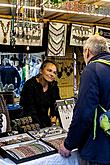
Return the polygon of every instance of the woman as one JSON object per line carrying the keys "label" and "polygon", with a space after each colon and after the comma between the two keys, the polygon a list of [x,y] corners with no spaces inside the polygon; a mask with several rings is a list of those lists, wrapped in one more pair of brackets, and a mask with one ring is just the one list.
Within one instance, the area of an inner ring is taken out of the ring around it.
{"label": "woman", "polygon": [[[33,77],[25,82],[23,89],[21,93],[20,104],[23,108],[23,116],[28,116],[29,114],[32,118],[34,122],[39,123],[41,128],[51,126],[51,118],[55,116],[55,107],[54,107],[56,99],[60,99],[59,93],[59,89],[55,80],[55,78],[57,74],[57,69],[56,65],[53,62],[46,60],[42,63],[40,70],[40,72],[38,75]],[[48,115],[48,111],[50,107],[50,118]]]}

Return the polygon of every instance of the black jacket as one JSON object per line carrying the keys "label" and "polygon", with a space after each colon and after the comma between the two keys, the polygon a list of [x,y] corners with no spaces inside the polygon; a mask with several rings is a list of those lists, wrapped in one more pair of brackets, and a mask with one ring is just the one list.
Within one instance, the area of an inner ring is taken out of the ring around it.
{"label": "black jacket", "polygon": [[[9,64],[5,65],[7,66],[0,66],[0,73],[1,81],[3,84],[4,87],[6,84],[10,85],[8,84],[13,84],[14,86],[14,88],[19,88],[21,80],[18,70],[14,67]],[[15,78],[17,78],[17,83],[15,82]]]}
{"label": "black jacket", "polygon": [[36,81],[36,77],[32,77],[31,79],[27,80],[25,84],[24,85],[23,89],[21,93],[20,104],[23,108],[23,116],[26,116],[31,115],[32,117],[33,121],[39,123],[41,128],[51,126],[50,119],[48,116],[48,110],[50,107],[50,115],[53,116],[55,115],[55,101],[58,99],[60,99],[59,93],[59,89],[57,85],[57,83],[55,80],[54,82],[49,84],[49,87],[47,91],[45,92],[43,92],[43,88],[41,84]]}

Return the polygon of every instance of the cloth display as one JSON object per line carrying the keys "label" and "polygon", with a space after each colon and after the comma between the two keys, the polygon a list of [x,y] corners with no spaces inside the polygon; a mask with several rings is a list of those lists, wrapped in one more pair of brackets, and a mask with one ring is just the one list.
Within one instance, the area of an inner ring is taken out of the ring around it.
{"label": "cloth display", "polygon": [[[42,165],[40,164],[47,165],[54,165],[52,164],[57,165],[79,165],[79,156],[77,152],[78,151],[73,151],[70,157],[69,158],[65,158],[61,156],[61,155],[57,153],[58,154],[55,154],[48,156],[37,159],[23,163],[20,163],[20,165]],[[5,165],[17,165],[9,159],[7,157],[6,159],[0,158],[0,164]]]}

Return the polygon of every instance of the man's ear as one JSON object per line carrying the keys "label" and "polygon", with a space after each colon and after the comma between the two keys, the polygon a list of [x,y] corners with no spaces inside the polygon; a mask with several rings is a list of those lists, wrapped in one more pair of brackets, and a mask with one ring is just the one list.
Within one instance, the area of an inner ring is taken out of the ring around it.
{"label": "man's ear", "polygon": [[85,50],[87,51],[87,60],[89,58],[90,54],[90,50],[89,49]]}

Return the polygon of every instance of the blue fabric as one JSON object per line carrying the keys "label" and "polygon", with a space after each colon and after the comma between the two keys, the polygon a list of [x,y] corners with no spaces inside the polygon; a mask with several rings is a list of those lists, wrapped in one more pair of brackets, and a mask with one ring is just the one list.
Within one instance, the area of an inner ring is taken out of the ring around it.
{"label": "blue fabric", "polygon": [[[106,65],[107,64],[95,63],[89,63],[85,68],[81,76],[80,86],[79,90],[78,99],[76,103],[75,107],[73,111],[73,116],[72,120],[67,137],[65,140],[64,144],[67,149],[71,150],[77,148],[78,148],[80,156],[82,159],[87,160],[91,162],[96,163],[106,164],[110,163],[110,136],[107,136],[100,127],[99,124],[99,117],[103,112],[100,107],[97,106],[100,104],[104,109],[109,110],[110,108],[110,66]],[[97,125],[96,130],[96,137],[94,141],[93,139],[93,129],[94,123],[93,123],[95,112],[96,107],[98,107]],[[98,59],[100,58],[105,59],[110,61],[110,54],[105,52],[98,55],[91,59],[92,60]]]}
{"label": "blue fabric", "polygon": [[23,108],[18,104],[10,104],[12,105],[7,105],[7,109],[10,110],[17,110],[21,108]]}
{"label": "blue fabric", "polygon": [[110,121],[110,111],[108,111],[103,114],[106,115]]}

